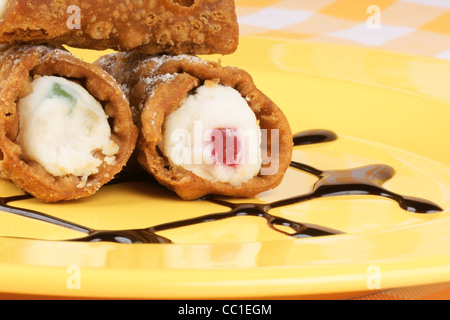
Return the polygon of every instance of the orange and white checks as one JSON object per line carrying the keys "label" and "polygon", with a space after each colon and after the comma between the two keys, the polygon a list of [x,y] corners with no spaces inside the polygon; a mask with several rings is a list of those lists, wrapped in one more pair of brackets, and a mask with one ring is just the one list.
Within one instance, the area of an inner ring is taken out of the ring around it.
{"label": "orange and white checks", "polygon": [[450,59],[450,0],[236,0],[236,4],[241,35],[283,38],[371,47],[398,52],[428,56],[445,59]]}

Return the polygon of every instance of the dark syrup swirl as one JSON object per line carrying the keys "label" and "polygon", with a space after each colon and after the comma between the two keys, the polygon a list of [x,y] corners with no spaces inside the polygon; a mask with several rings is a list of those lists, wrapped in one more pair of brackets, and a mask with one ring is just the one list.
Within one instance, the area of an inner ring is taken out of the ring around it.
{"label": "dark syrup swirl", "polygon": [[[390,166],[378,164],[343,170],[320,170],[304,164],[292,161],[290,167],[314,175],[318,179],[311,192],[265,204],[251,203],[234,203],[211,196],[204,197],[201,201],[208,201],[228,208],[228,210],[183,220],[165,223],[147,228],[127,230],[96,230],[36,211],[21,208],[10,205],[11,202],[33,198],[29,195],[25,195],[0,198],[0,210],[25,217],[38,220],[84,233],[84,237],[65,241],[95,242],[104,241],[120,243],[174,243],[169,239],[157,234],[162,231],[241,216],[253,216],[265,219],[269,228],[293,238],[313,237],[335,235],[344,233],[340,231],[317,225],[297,222],[273,215],[269,213],[271,209],[292,205],[319,198],[346,195],[374,195],[388,198],[397,202],[401,208],[407,211],[417,213],[434,213],[442,211],[439,206],[427,200],[400,195],[383,188],[383,184],[394,176],[395,172]],[[337,139],[336,133],[326,130],[311,130],[298,133],[293,136],[294,145],[299,146],[333,141]],[[121,183],[125,181],[153,181],[142,174],[133,175],[128,175],[114,179],[112,183]],[[286,227],[293,231],[288,232],[280,228],[280,226]]]}

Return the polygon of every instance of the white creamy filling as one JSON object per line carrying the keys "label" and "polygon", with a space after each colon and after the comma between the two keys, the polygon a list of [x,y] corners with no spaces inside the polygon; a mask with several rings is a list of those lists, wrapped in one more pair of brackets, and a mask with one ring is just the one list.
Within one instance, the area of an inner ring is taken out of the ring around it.
{"label": "white creamy filling", "polygon": [[[207,83],[197,89],[195,94],[187,96],[179,108],[169,115],[166,119],[163,130],[163,138],[159,146],[162,152],[169,158],[171,162],[188,170],[200,177],[212,181],[228,182],[233,185],[239,185],[249,180],[257,175],[261,168],[261,132],[255,115],[239,92],[231,87]],[[222,162],[217,156],[222,153],[222,142],[225,146],[226,159]],[[212,136],[219,140],[213,140]]]}
{"label": "white creamy filling", "polygon": [[86,181],[89,175],[97,173],[103,161],[94,154],[101,153],[105,156],[104,161],[109,164],[114,163],[119,146],[111,140],[111,131],[107,117],[100,103],[81,86],[76,83],[61,77],[51,76],[44,76],[31,81],[32,92],[19,100],[18,107],[20,126],[18,141],[21,147],[25,159],[35,161],[42,165],[47,171],[54,176],[76,175]]}

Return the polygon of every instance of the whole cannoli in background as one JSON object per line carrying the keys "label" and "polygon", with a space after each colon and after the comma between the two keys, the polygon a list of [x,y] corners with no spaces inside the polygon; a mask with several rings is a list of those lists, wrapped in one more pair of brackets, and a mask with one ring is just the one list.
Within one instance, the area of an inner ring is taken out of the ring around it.
{"label": "whole cannoli in background", "polygon": [[0,173],[2,177],[12,180],[15,184],[42,201],[47,202],[75,199],[91,195],[118,173],[127,162],[134,149],[138,133],[137,127],[133,123],[128,102],[116,81],[102,69],[82,61],[63,49],[45,45],[33,46],[25,45],[3,46],[0,56]]}
{"label": "whole cannoli in background", "polygon": [[192,55],[164,55],[150,56],[137,53],[110,53],[93,63],[103,68],[115,77],[128,97],[135,121],[140,131],[136,148],[139,163],[163,185],[174,191],[183,199],[192,200],[210,194],[240,197],[250,197],[275,187],[280,183],[291,160],[293,144],[291,130],[285,116],[275,103],[255,87],[252,77],[245,71],[235,67],[224,67],[216,62],[204,60]]}
{"label": "whole cannoli in background", "polygon": [[203,54],[229,54],[236,50],[238,43],[238,28],[234,0],[142,0],[138,1],[120,0],[100,0],[94,1],[70,0],[12,0],[0,2],[0,43],[5,44],[28,43],[38,44],[45,43],[100,50],[111,49],[122,51],[138,50],[147,54],[163,53],[178,54],[184,53]]}

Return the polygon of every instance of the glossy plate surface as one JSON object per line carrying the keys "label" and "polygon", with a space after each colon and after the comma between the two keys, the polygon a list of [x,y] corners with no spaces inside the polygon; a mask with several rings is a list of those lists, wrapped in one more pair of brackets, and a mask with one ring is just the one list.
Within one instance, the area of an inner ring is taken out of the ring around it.
{"label": "glossy plate surface", "polygon": [[[293,160],[324,170],[344,169],[382,163],[393,167],[397,174],[383,185],[392,191],[433,201],[443,208],[441,213],[425,214],[411,213],[401,209],[395,201],[374,195],[360,195],[328,197],[274,209],[270,213],[298,222],[315,224],[343,231],[341,235],[295,239],[268,228],[264,219],[257,217],[238,217],[160,232],[177,244],[119,244],[106,242],[90,243],[62,241],[82,236],[79,232],[0,211],[0,292],[7,294],[70,297],[131,298],[243,298],[302,297],[313,295],[350,295],[357,292],[450,281],[450,127],[448,123],[450,116],[450,62],[359,48],[269,39],[242,38],[238,53],[221,58],[224,65],[235,65],[251,73],[258,87],[281,107],[290,121],[293,132],[319,128],[332,130],[339,136],[336,141],[295,148]],[[206,201],[184,202],[155,183],[134,182],[106,186],[90,198],[65,203],[43,204],[34,199],[13,202],[15,206],[36,210],[95,229],[109,230],[142,228],[216,212],[228,211],[226,207]],[[244,202],[266,203],[309,192],[317,178],[290,168],[281,186]],[[0,181],[0,196],[5,197],[23,193],[7,181]],[[75,54],[90,62],[100,53],[73,49]]]}

